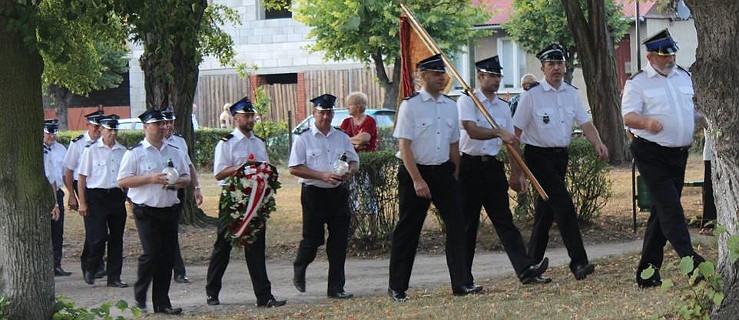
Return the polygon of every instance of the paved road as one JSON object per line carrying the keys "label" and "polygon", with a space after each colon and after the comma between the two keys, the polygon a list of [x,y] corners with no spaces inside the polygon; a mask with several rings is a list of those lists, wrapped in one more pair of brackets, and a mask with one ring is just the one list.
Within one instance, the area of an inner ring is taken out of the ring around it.
{"label": "paved road", "polygon": [[[236,311],[252,309],[256,302],[243,258],[235,249],[233,258],[225,275],[223,288],[220,295],[222,306],[214,307],[206,305],[204,288],[207,265],[191,265],[186,268],[192,284],[179,284],[172,282],[170,293],[173,305],[181,307],[189,314]],[[268,265],[269,276],[272,282],[274,295],[280,299],[287,299],[290,304],[308,304],[320,302],[325,299],[327,261],[317,261],[311,264],[307,272],[307,292],[302,294],[296,291],[292,285],[292,265],[290,261],[278,260],[269,260]],[[64,295],[81,305],[95,306],[105,301],[115,301],[122,299],[133,302],[133,291],[131,287],[123,289],[107,288],[104,279],[99,279],[93,287],[84,283],[80,272],[75,272],[70,277],[56,277],[56,291],[58,295]],[[346,264],[347,280],[346,290],[358,296],[386,295],[388,276],[388,263],[387,259],[373,260],[349,259]],[[416,259],[411,282],[412,289],[448,286],[449,278],[444,255],[419,255]],[[503,252],[476,254],[473,272],[478,279],[515,275],[507,257]],[[592,261],[610,256],[640,251],[641,239],[623,243],[609,243],[586,246],[589,257]],[[550,260],[550,267],[565,266],[569,261],[565,248],[550,248],[547,253]],[[136,277],[136,260],[132,257],[127,257],[124,265],[122,279],[132,285]],[[66,270],[77,271],[68,265]]]}

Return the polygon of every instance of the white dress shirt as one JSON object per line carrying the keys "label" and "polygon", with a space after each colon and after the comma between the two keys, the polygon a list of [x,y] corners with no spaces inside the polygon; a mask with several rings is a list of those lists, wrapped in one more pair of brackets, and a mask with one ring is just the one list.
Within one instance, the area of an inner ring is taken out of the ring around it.
{"label": "white dress shirt", "polygon": [[539,85],[533,87],[527,91],[523,92],[513,119],[514,126],[522,130],[521,141],[528,145],[550,148],[555,147],[568,147],[570,142],[574,123],[581,125],[590,122],[590,118],[581,101],[577,89],[564,82],[556,89],[549,84],[546,79],[542,79]]}
{"label": "white dress shirt", "polygon": [[189,155],[187,143],[183,137],[177,134],[172,134],[169,139],[165,139],[167,143],[173,145],[183,152],[184,156],[185,156],[185,160],[188,165],[189,166],[193,164]]}
{"label": "white dress shirt", "polygon": [[[237,166],[244,164],[250,154],[254,154],[255,160],[258,161],[268,162],[269,160],[264,142],[250,131],[250,137],[246,137],[239,129],[235,129],[230,135],[223,138],[217,144],[215,148],[214,165],[213,173],[216,175],[228,167]],[[217,185],[225,185],[225,180],[219,180]]]}
{"label": "white dress shirt", "polygon": [[78,169],[79,175],[86,176],[86,188],[92,188],[111,189],[119,187],[117,179],[121,161],[126,150],[117,140],[112,148],[104,144],[102,138],[97,140],[92,144],[86,147],[82,155]]}
{"label": "white dress shirt", "polygon": [[[461,95],[457,101],[457,105],[459,113],[460,125],[460,151],[466,154],[476,156],[482,156],[484,155],[493,156],[497,155],[502,147],[503,141],[499,138],[483,140],[472,139],[462,125],[462,121],[471,121],[478,127],[483,128],[492,129],[492,126],[478,109],[471,98],[466,95]],[[474,94],[482,104],[500,128],[511,133],[513,132],[513,125],[511,113],[508,103],[495,96],[490,101],[480,90],[475,90]]]}
{"label": "white dress shirt", "polygon": [[78,167],[80,159],[85,148],[92,140],[87,130],[85,133],[69,144],[69,148],[65,156],[64,161],[64,167],[68,169],[73,171],[73,179],[77,181],[78,173]]}
{"label": "white dress shirt", "polygon": [[61,144],[57,142],[53,142],[49,147],[43,144],[44,152],[43,156],[45,173],[46,177],[50,184],[55,182],[57,189],[61,188],[63,185],[63,173],[64,167],[63,163],[67,152],[67,149]]}
{"label": "white dress shirt", "polygon": [[[325,136],[313,123],[309,129],[298,135],[295,139],[292,146],[288,163],[288,167],[294,167],[300,165],[304,165],[309,169],[321,172],[334,172],[333,164],[345,153],[347,157],[347,163],[354,161],[359,162],[359,158],[346,133],[331,127]],[[299,178],[298,182],[302,184],[316,186],[322,188],[334,188],[340,186],[340,184],[331,184],[320,180],[312,179]]]}
{"label": "white dress shirt", "polygon": [[[441,95],[436,99],[423,89],[415,95],[405,99],[400,105],[393,136],[398,139],[403,138],[411,141],[411,149],[416,163],[422,165],[438,165],[449,161],[450,144],[458,142],[460,137],[458,112],[455,101],[445,95]],[[400,159],[400,151],[395,155]]]}
{"label": "white dress shirt", "polygon": [[623,92],[622,103],[622,116],[631,112],[658,120],[664,128],[658,133],[652,133],[646,130],[629,128],[635,135],[642,138],[666,147],[684,147],[691,144],[695,127],[694,121],[695,113],[693,98],[694,92],[690,75],[685,71],[676,67],[666,77],[659,74],[651,65],[647,64],[642,71],[626,82]]}
{"label": "white dress shirt", "polygon": [[[157,173],[161,173],[166,166],[168,160],[172,160],[175,168],[180,174],[180,176],[189,175],[189,166],[183,161],[184,157],[179,149],[172,145],[163,142],[161,149],[158,150],[148,142],[145,138],[140,144],[126,151],[122,159],[117,179],[118,180],[133,176],[147,175]],[[165,190],[161,184],[147,184],[143,186],[128,188],[128,196],[132,202],[136,204],[159,208],[170,207],[179,202],[176,190]]]}

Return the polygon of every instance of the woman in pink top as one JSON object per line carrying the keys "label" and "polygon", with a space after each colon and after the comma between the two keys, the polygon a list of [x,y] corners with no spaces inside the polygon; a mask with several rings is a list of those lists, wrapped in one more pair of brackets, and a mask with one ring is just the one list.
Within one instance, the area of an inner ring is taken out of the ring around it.
{"label": "woman in pink top", "polygon": [[377,148],[377,125],[375,119],[364,113],[368,100],[367,95],[361,92],[352,92],[345,98],[345,102],[349,110],[349,116],[341,124],[340,128],[347,133],[350,137],[351,142],[357,152],[375,152]]}

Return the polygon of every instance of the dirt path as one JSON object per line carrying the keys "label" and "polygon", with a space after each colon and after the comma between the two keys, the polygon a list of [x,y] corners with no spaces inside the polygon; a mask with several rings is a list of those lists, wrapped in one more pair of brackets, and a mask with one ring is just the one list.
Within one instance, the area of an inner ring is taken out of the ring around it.
{"label": "dirt path", "polygon": [[[225,274],[223,288],[220,295],[221,306],[206,306],[204,289],[207,265],[191,265],[187,267],[190,284],[179,284],[172,282],[170,296],[174,305],[183,308],[186,314],[191,315],[215,313],[220,314],[254,309],[255,300],[245,263],[235,249],[229,268]],[[292,265],[290,261],[278,260],[270,260],[267,265],[274,295],[280,299],[287,299],[289,304],[315,304],[325,300],[327,260],[317,261],[310,265],[307,274],[307,292],[302,294],[296,291],[292,285]],[[133,291],[131,287],[123,289],[106,288],[104,279],[99,279],[94,286],[85,285],[79,272],[70,266],[66,269],[76,272],[69,277],[56,277],[56,294],[67,296],[80,305],[95,306],[105,301],[115,301],[122,299],[133,302]],[[358,296],[384,295],[387,289],[388,269],[388,259],[367,260],[351,259],[346,262],[347,281],[346,290]],[[448,286],[449,278],[444,255],[419,255],[416,259],[411,282],[411,289],[428,288]],[[513,276],[514,272],[507,257],[504,252],[476,254],[473,272],[478,280],[506,276]],[[609,256],[640,251],[641,240],[620,243],[609,243],[586,246],[589,258],[593,261]],[[551,267],[568,265],[569,260],[565,248],[550,248],[547,253]],[[135,280],[136,266],[134,257],[125,257],[122,279],[132,285]]]}

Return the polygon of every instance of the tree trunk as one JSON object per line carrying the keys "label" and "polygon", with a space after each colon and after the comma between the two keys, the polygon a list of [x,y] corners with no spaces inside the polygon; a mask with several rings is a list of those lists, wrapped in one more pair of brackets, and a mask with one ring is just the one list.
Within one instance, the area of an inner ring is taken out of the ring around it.
{"label": "tree trunk", "polygon": [[59,131],[66,131],[68,128],[68,109],[72,99],[73,95],[69,89],[55,85],[50,85],[47,89],[47,91],[53,100],[56,106],[56,117],[59,121]]}
{"label": "tree trunk", "polygon": [[[739,49],[739,42],[735,41],[739,35],[739,4],[734,0],[685,0],[695,19],[698,43],[695,63],[691,68],[698,110],[708,118],[715,136],[715,145],[713,150],[712,175],[719,224],[726,227],[729,234],[735,235],[739,230],[738,220],[739,208],[739,171],[739,119],[735,116],[739,102],[739,87],[732,85],[739,81],[739,67],[733,62]],[[719,237],[719,256],[717,266],[723,277],[723,281],[725,298],[722,305],[715,308],[711,319],[735,319],[739,313],[739,274],[736,264],[731,264],[728,243],[728,237],[725,233]]]}
{"label": "tree trunk", "polygon": [[608,147],[611,164],[616,165],[624,164],[628,158],[622,119],[620,111],[620,96],[618,86],[618,78],[614,58],[615,54],[612,39],[607,27],[607,22],[604,2],[597,0],[587,0],[590,21],[586,20],[579,0],[561,0],[567,17],[569,27],[577,46],[579,60],[587,87],[587,94],[595,127],[599,130],[602,141]]}
{"label": "tree trunk", "polygon": [[[196,156],[194,152],[194,134],[192,122],[192,107],[199,74],[199,59],[197,51],[198,41],[197,35],[192,37],[179,39],[175,43],[172,59],[174,84],[170,100],[174,108],[176,118],[175,125],[175,130],[181,134],[188,144],[189,155],[192,160]],[[208,216],[196,206],[194,199],[194,190],[192,186],[185,188],[182,210],[181,223],[189,225],[211,225],[217,222],[217,219]],[[202,1],[201,5],[202,10],[192,12],[193,16],[191,21],[201,21],[208,2]]]}
{"label": "tree trunk", "polygon": [[371,56],[375,65],[376,73],[378,79],[385,92],[383,104],[383,108],[395,110],[398,105],[398,99],[401,68],[401,62],[400,58],[395,58],[393,65],[393,78],[389,79],[386,72],[383,58],[381,54],[378,53]]}
{"label": "tree trunk", "polygon": [[[15,31],[8,31],[6,23],[8,17],[4,16],[0,20],[0,99],[0,132],[0,144],[3,150],[0,165],[0,291],[9,298],[8,317],[12,319],[51,319],[53,314],[54,292],[53,266],[52,262],[50,212],[53,205],[53,192],[43,173],[41,140],[43,119],[41,74],[43,69],[42,60],[37,51],[31,51],[24,43],[24,37]],[[17,1],[0,0],[0,10],[19,5]]]}

